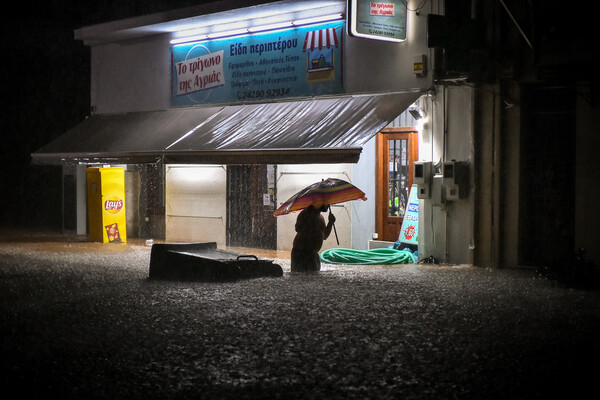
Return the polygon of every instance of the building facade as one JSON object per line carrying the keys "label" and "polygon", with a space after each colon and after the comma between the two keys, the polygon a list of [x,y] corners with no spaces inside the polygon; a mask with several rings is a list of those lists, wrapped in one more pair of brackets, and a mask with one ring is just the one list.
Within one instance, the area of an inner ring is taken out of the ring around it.
{"label": "building facade", "polygon": [[[577,248],[585,248],[591,261],[599,262],[595,230],[599,217],[593,201],[598,192],[595,145],[598,122],[594,78],[584,66],[571,75],[564,68],[572,65],[574,56],[593,61],[595,49],[574,47],[542,33],[554,32],[546,7],[536,2],[508,7],[491,1],[430,2],[422,1],[366,3],[390,7],[405,15],[401,40],[379,40],[361,36],[352,23],[353,1],[299,1],[255,2],[250,6],[216,3],[82,28],[74,34],[91,48],[91,116],[80,125],[32,155],[36,162],[62,164],[76,202],[77,233],[85,233],[85,206],[82,178],[87,165],[126,165],[132,235],[178,241],[216,241],[220,244],[289,249],[293,238],[294,215],[270,219],[269,213],[303,186],[329,176],[347,179],[366,191],[368,202],[355,201],[335,207],[339,245],[331,237],[324,246],[365,249],[373,238],[382,239],[388,223],[399,231],[402,197],[396,187],[419,190],[419,254],[445,263],[490,266],[571,266]],[[415,155],[398,171],[390,160],[400,160],[413,142]],[[389,142],[400,149],[393,154]]]}

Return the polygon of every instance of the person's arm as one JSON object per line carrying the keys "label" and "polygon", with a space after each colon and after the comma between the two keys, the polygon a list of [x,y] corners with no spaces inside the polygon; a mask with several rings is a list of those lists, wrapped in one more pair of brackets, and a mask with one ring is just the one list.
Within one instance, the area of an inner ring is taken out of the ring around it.
{"label": "person's arm", "polygon": [[325,228],[323,236],[324,240],[328,238],[331,232],[333,225],[335,221],[336,220],[334,215],[331,212],[329,215],[328,222]]}

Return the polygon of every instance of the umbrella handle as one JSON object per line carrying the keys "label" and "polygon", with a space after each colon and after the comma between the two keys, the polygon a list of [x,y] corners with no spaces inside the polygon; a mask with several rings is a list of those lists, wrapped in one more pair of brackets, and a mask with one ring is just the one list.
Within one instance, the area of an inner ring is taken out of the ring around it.
{"label": "umbrella handle", "polygon": [[[332,224],[334,231],[337,243],[337,245],[339,245],[339,241],[336,228],[335,225],[335,223],[332,223]],[[330,215],[332,214],[331,209],[331,205],[329,205],[329,211]]]}

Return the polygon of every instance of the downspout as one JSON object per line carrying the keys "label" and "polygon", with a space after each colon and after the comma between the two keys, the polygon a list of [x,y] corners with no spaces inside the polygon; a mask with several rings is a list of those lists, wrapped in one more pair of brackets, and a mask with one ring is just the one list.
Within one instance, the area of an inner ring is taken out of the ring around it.
{"label": "downspout", "polygon": [[496,93],[494,89],[492,96],[492,117],[491,115],[492,123],[492,138],[491,147],[492,161],[491,180],[492,184],[491,191],[491,221],[490,225],[491,233],[490,231],[491,239],[491,262],[493,267],[497,267],[496,258],[497,260],[496,243],[497,237],[496,233],[497,229],[496,218],[496,208],[497,204],[496,199],[496,190],[497,168],[496,126]]}
{"label": "downspout", "polygon": [[[448,116],[447,109],[447,87],[445,84],[443,87],[443,142],[442,165],[446,160],[447,141],[448,131],[448,125],[447,120]],[[448,240],[448,209],[445,203],[443,208],[444,212],[444,229],[445,235],[444,239],[445,243],[444,254],[445,262],[448,262],[449,257]]]}

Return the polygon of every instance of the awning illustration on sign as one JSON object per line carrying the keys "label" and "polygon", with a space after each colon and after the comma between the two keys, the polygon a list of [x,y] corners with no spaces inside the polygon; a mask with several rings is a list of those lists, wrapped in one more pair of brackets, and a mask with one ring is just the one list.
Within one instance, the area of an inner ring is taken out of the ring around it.
{"label": "awning illustration on sign", "polygon": [[336,29],[332,28],[327,28],[329,29],[312,30],[306,33],[303,49],[308,50],[322,49],[324,47],[329,48],[333,46],[338,47],[339,44]]}
{"label": "awning illustration on sign", "polygon": [[303,49],[308,55],[307,71],[308,73],[307,80],[312,82],[319,81],[323,81],[335,79],[335,75],[333,72],[335,69],[335,58],[334,49],[339,46],[336,29],[332,28],[313,30],[306,33]]}
{"label": "awning illustration on sign", "polygon": [[338,21],[267,32],[177,45],[172,46],[172,98],[171,105],[175,107],[205,104],[269,101],[287,98],[339,94],[343,93],[341,48],[344,25],[344,21]]}

